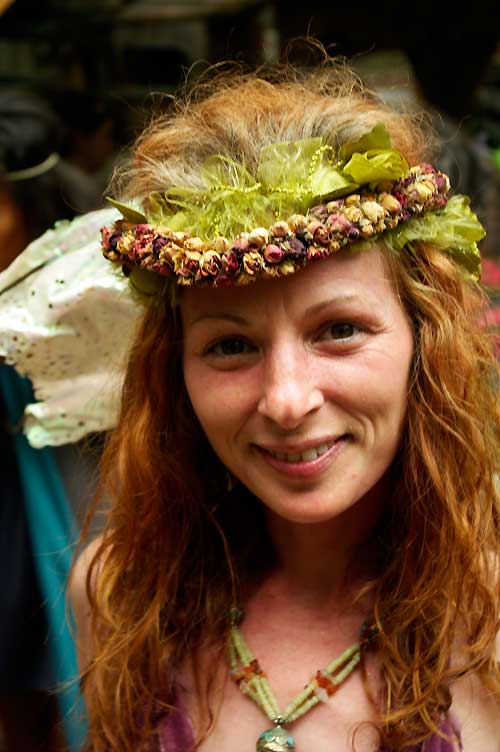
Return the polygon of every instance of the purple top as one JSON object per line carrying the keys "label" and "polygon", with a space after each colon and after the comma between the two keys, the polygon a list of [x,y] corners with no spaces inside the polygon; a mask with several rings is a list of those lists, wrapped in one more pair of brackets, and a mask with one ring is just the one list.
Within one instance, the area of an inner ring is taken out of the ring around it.
{"label": "purple top", "polygon": [[[158,727],[159,752],[191,752],[195,741],[193,729],[190,720],[177,699],[176,705],[178,710],[163,716],[160,720]],[[441,729],[444,733],[453,738],[456,742],[451,742],[435,733],[423,743],[409,747],[407,752],[458,752],[463,749],[458,728],[452,719],[446,718],[441,725]],[[382,748],[379,752],[391,752],[386,748]]]}

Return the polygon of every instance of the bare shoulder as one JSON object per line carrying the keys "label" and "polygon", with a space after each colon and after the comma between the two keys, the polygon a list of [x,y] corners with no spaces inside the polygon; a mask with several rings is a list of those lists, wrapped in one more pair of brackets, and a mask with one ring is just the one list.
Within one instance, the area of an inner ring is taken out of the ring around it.
{"label": "bare shoulder", "polygon": [[500,752],[500,702],[489,689],[485,687],[478,677],[473,675],[457,682],[453,689],[453,700],[452,711],[461,728],[463,747],[465,751],[472,750],[481,750],[481,752]]}
{"label": "bare shoulder", "polygon": [[90,636],[91,610],[87,590],[87,578],[91,564],[102,542],[102,537],[97,537],[83,549],[73,566],[69,582],[69,594],[76,630],[76,639],[79,667],[82,672],[91,660],[92,654]]}

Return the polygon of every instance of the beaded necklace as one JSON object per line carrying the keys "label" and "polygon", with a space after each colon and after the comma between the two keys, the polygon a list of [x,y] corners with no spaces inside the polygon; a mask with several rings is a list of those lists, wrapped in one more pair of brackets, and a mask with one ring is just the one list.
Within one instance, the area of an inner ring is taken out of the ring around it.
{"label": "beaded necklace", "polygon": [[238,626],[242,618],[242,612],[235,607],[230,611],[231,624],[228,643],[229,662],[231,669],[231,676],[242,692],[250,697],[263,711],[275,726],[260,734],[256,746],[257,752],[289,752],[295,749],[295,739],[284,727],[298,719],[321,701],[326,702],[359,664],[361,657],[361,645],[366,643],[375,635],[375,628],[366,629],[365,623],[361,631],[361,640],[348,648],[324,669],[318,671],[303,690],[295,697],[284,711],[280,711],[275,695],[264,672],[250,650]]}

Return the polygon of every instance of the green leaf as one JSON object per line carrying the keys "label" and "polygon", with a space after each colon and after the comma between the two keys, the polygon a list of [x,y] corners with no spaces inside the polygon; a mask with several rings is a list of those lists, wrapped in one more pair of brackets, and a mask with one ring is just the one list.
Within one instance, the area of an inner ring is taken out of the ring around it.
{"label": "green leaf", "polygon": [[428,242],[438,245],[468,273],[475,279],[479,279],[481,268],[481,257],[477,244],[487,233],[477,217],[470,208],[468,197],[461,195],[455,195],[448,201],[447,205],[437,212],[428,212],[421,216],[413,218],[399,227],[383,235],[385,243],[396,251],[400,251],[406,244],[418,241]]}
{"label": "green leaf", "polygon": [[373,149],[386,151],[391,149],[391,139],[383,123],[379,123],[367,133],[355,141],[344,144],[339,151],[339,158],[343,163],[347,162],[354,153],[362,153]]}
{"label": "green leaf", "polygon": [[409,166],[407,160],[400,152],[393,150],[382,150],[372,149],[362,153],[354,153],[349,161],[344,168],[344,173],[352,177],[353,181],[360,184],[364,184],[375,183],[386,180],[397,180],[406,176],[409,171]]}
{"label": "green leaf", "polygon": [[129,206],[123,204],[110,197],[106,197],[106,200],[119,210],[125,219],[135,224],[142,224],[147,223],[147,219],[144,214]]}
{"label": "green leaf", "polygon": [[322,201],[340,196],[355,191],[358,185],[346,177],[342,172],[335,168],[331,167],[321,167],[312,177],[311,184],[312,194],[315,201]]}

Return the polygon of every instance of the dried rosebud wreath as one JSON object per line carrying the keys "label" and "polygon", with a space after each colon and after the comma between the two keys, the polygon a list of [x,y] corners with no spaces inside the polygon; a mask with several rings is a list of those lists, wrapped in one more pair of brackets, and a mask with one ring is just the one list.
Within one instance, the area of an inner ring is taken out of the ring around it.
{"label": "dried rosebud wreath", "polygon": [[[332,148],[319,139],[273,144],[263,149],[256,179],[244,167],[216,154],[203,167],[206,188],[200,190],[178,187],[149,197],[150,217],[112,200],[125,217],[112,226],[102,228],[102,250],[107,259],[122,266],[136,288],[150,294],[164,288],[163,280],[168,279],[185,286],[222,286],[247,284],[262,276],[275,277],[293,273],[310,261],[329,256],[352,244],[370,244],[382,235],[387,245],[397,252],[413,240],[430,240],[454,257],[466,274],[478,278],[480,271],[480,256],[477,243],[485,234],[465,195],[448,198],[449,178],[426,163],[410,167],[402,154],[391,149],[384,126],[379,125],[356,143],[344,146],[335,162]],[[257,220],[275,215],[281,218],[267,226],[257,226]],[[283,170],[283,159],[287,157],[293,169]],[[299,213],[286,213],[294,204],[303,210]],[[361,145],[370,147],[362,151],[356,151]]]}

